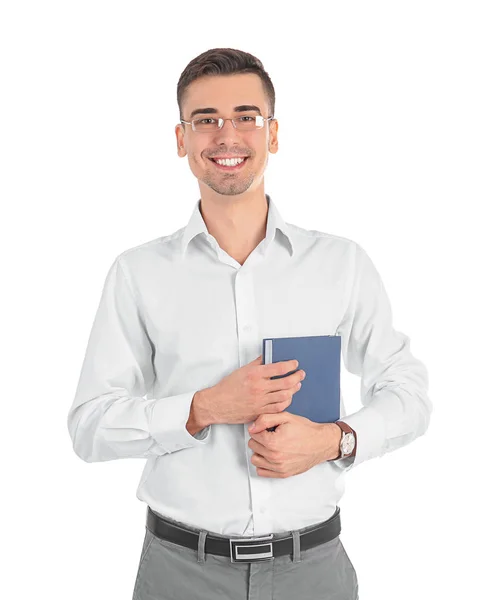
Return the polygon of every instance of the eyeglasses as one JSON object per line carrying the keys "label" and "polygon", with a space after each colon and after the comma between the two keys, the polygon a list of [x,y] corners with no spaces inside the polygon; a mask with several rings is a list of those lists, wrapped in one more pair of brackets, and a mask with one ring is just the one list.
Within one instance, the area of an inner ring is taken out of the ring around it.
{"label": "eyeglasses", "polygon": [[260,115],[243,115],[232,119],[214,118],[211,117],[195,119],[190,122],[179,119],[181,122],[192,126],[192,130],[198,132],[212,132],[220,130],[224,126],[225,121],[230,120],[235,128],[239,130],[249,131],[262,128],[266,120],[267,121],[274,120],[274,116],[266,118]]}

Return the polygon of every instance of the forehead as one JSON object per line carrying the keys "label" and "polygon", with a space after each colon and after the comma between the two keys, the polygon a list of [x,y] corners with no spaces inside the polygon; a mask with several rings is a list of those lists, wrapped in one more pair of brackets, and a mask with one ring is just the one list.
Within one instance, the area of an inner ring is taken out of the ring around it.
{"label": "forehead", "polygon": [[251,73],[244,74],[207,76],[197,79],[188,86],[184,104],[184,112],[188,117],[194,110],[205,107],[211,107],[217,109],[220,113],[227,114],[232,112],[235,106],[247,104],[253,104],[259,106],[264,114],[267,109],[267,103],[262,82],[258,75]]}

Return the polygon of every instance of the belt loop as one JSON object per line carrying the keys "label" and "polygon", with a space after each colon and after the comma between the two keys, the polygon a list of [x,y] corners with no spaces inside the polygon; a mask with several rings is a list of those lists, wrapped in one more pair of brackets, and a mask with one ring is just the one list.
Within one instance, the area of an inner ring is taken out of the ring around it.
{"label": "belt loop", "polygon": [[293,541],[293,562],[301,562],[300,545],[300,535],[298,530],[294,530],[292,531]]}
{"label": "belt loop", "polygon": [[197,562],[201,563],[205,563],[206,562],[205,553],[205,540],[207,535],[207,531],[202,529],[199,533],[198,548],[198,553]]}

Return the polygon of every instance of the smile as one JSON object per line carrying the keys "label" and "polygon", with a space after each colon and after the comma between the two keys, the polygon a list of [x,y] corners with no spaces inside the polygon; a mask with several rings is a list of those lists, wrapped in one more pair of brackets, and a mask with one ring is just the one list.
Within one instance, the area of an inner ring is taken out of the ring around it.
{"label": "smile", "polygon": [[209,160],[215,164],[220,170],[231,171],[235,171],[241,169],[246,162],[248,157],[242,158],[244,159],[239,158],[227,159],[214,159],[210,158]]}

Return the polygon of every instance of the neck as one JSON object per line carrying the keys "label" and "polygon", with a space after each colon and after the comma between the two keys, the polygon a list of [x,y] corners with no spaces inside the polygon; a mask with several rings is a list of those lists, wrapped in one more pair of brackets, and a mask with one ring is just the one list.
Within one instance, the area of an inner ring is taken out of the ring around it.
{"label": "neck", "polygon": [[239,196],[220,196],[215,200],[201,197],[200,210],[208,231],[217,241],[220,247],[241,265],[251,253],[266,236],[266,230],[268,211],[268,204],[263,190],[256,193]]}

